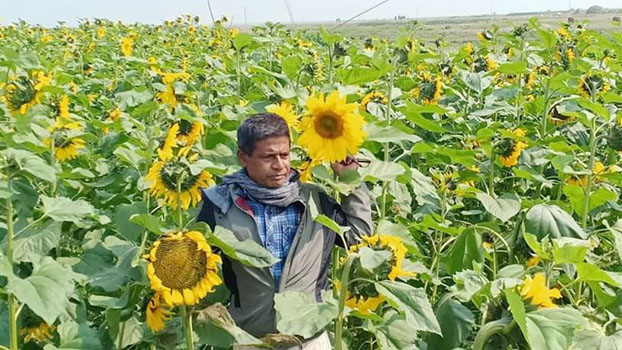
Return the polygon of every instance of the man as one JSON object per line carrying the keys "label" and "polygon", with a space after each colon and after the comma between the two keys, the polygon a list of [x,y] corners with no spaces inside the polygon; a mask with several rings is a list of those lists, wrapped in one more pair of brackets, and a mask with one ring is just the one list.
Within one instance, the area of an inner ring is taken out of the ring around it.
{"label": "man", "polygon": [[[313,184],[300,184],[297,171],[290,168],[290,134],[288,126],[282,118],[274,114],[257,114],[245,120],[238,130],[238,159],[243,169],[225,177],[221,185],[203,190],[203,204],[197,220],[206,222],[211,226],[220,225],[232,231],[240,241],[250,239],[262,245],[280,261],[268,268],[253,268],[223,257],[223,274],[226,284],[232,295],[229,310],[237,325],[256,337],[277,333],[273,298],[275,293],[287,291],[304,292],[320,300],[322,291],[328,287],[327,272],[333,245],[342,243],[334,232],[315,222],[309,208],[312,200],[320,213],[329,216],[340,224],[350,227],[346,239],[349,244],[358,241],[359,236],[372,234],[372,224],[370,200],[367,188],[363,185],[348,196],[342,196],[340,206]],[[309,339],[303,340],[304,349],[331,349],[327,334],[323,332]],[[358,166],[354,161],[331,164],[338,177],[346,170],[356,170]]]}

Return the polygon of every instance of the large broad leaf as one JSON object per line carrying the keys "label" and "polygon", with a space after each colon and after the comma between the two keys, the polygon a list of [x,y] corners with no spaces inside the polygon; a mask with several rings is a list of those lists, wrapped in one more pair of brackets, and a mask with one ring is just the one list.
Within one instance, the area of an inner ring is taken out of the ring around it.
{"label": "large broad leaf", "polygon": [[519,61],[517,62],[505,63],[500,65],[498,69],[499,72],[506,74],[511,74],[515,75],[525,73],[529,72],[528,71],[527,66],[527,62],[523,61]]}
{"label": "large broad leaf", "polygon": [[136,241],[144,231],[144,228],[130,221],[130,217],[135,214],[147,214],[147,207],[145,202],[135,202],[137,203],[126,204],[122,204],[118,206],[112,220],[116,225],[119,234],[129,240]]}
{"label": "large broad leaf", "polygon": [[473,268],[473,263],[476,262],[481,263],[484,259],[484,252],[483,252],[481,235],[475,229],[467,229],[460,234],[451,246],[450,250],[443,256],[441,260],[450,274],[453,274],[460,271]]}
{"label": "large broad leaf", "polygon": [[[604,205],[608,202],[615,202],[618,198],[617,194],[604,188],[598,188],[589,195],[590,200],[588,208],[589,212],[599,207]],[[583,188],[575,185],[564,186],[564,193],[569,199],[573,209],[577,213],[582,213],[586,196]]]}
{"label": "large broad leaf", "polygon": [[423,174],[418,170],[414,168],[410,168],[412,180],[412,185],[416,200],[419,205],[429,204],[436,205],[441,201],[437,193],[432,180],[428,177]]}
{"label": "large broad leaf", "polygon": [[67,221],[76,223],[82,220],[85,216],[92,215],[95,213],[94,207],[88,202],[83,200],[75,200],[75,201],[65,197],[56,197],[54,198],[41,195],[41,199],[43,204],[43,209],[44,215],[49,217],[54,220],[60,222]]}
{"label": "large broad leaf", "polygon": [[617,252],[621,262],[622,262],[622,220],[618,220],[614,226],[610,228],[611,233],[614,235],[615,244]]}
{"label": "large broad leaf", "polygon": [[446,297],[441,300],[436,309],[436,316],[440,324],[442,332],[442,336],[433,334],[428,342],[429,349],[442,350],[450,350],[456,348],[468,338],[475,323],[475,319],[473,313],[466,307],[459,302],[450,297]]}
{"label": "large broad leaf", "polygon": [[69,297],[73,294],[74,288],[74,273],[70,270],[62,266],[50,257],[46,257],[34,264],[34,268],[32,274],[28,277],[24,279],[18,277],[13,274],[11,267],[6,258],[2,256],[2,261],[0,261],[0,275],[7,277],[8,281],[6,288],[9,292],[13,293],[20,302],[25,304],[36,314],[49,324],[53,324],[57,318],[65,309],[69,302]]}
{"label": "large broad leaf", "polygon": [[483,192],[480,192],[476,194],[477,199],[481,202],[489,213],[503,222],[507,221],[516,215],[520,211],[521,207],[519,199],[513,194],[507,193],[496,199]]}
{"label": "large broad leaf", "polygon": [[553,240],[553,252],[554,260],[556,264],[570,263],[575,264],[582,263],[588,250],[590,246],[590,242],[571,238],[560,238]]}
{"label": "large broad leaf", "polygon": [[525,334],[532,349],[563,350],[567,350],[572,343],[576,327],[586,322],[579,311],[569,308],[548,308],[526,313],[526,322],[527,334]]}
{"label": "large broad leaf", "polygon": [[376,288],[380,295],[384,296],[390,304],[402,313],[405,317],[407,322],[415,329],[421,331],[425,331],[438,334],[441,334],[441,328],[435,316],[426,294],[424,290],[420,288],[416,288],[405,283],[399,282],[384,281],[375,284]]}
{"label": "large broad leaf", "polygon": [[244,265],[256,267],[267,267],[272,265],[279,261],[279,259],[275,257],[262,246],[251,240],[239,241],[231,231],[221,226],[216,226],[214,232],[207,237],[209,243],[219,248],[228,256],[243,263]]}
{"label": "large broad leaf", "polygon": [[393,253],[389,251],[383,250],[377,251],[367,247],[364,247],[359,250],[359,252],[361,267],[371,272],[375,269],[379,267],[386,262],[390,262],[393,257]]}
{"label": "large broad leaf", "polygon": [[233,40],[233,44],[236,49],[239,50],[251,44],[253,39],[251,35],[247,33],[239,33]]}
{"label": "large broad leaf", "polygon": [[461,77],[463,81],[467,86],[470,89],[478,95],[481,95],[487,88],[491,86],[492,82],[491,78],[483,75],[483,73],[478,73],[464,72]]}
{"label": "large broad leaf", "polygon": [[439,121],[431,120],[427,118],[417,109],[417,105],[411,103],[407,103],[407,107],[401,110],[410,121],[414,123],[418,126],[425,130],[437,133],[444,133],[448,131],[443,127]]}
{"label": "large broad leaf", "polygon": [[601,269],[597,266],[593,264],[589,263],[578,263],[577,266],[577,270],[578,276],[580,281],[595,282],[603,282],[616,287],[621,287],[617,281],[613,279],[611,275],[608,272]]}
{"label": "large broad leaf", "polygon": [[58,327],[57,331],[60,337],[60,342],[58,347],[48,343],[44,348],[44,350],[82,350],[86,349],[93,350],[98,350],[103,349],[96,331],[88,327],[88,324],[79,324],[73,321],[62,322]]}
{"label": "large broad leaf", "polygon": [[341,69],[337,69],[337,75],[338,79],[345,85],[358,85],[373,81],[379,78],[383,75],[382,71],[374,68],[360,67],[353,67],[355,68]]}
{"label": "large broad leaf", "polygon": [[572,348],[574,350],[622,350],[622,333],[613,334],[608,336],[600,330],[580,330],[575,333]]}
{"label": "large broad leaf", "polygon": [[471,270],[464,270],[454,274],[453,277],[455,284],[449,288],[456,298],[463,302],[471,301],[472,297],[486,286],[489,282],[485,275],[480,272],[478,272]]}
{"label": "large broad leaf", "polygon": [[403,141],[409,141],[415,143],[421,141],[421,138],[413,134],[407,133],[396,128],[392,126],[380,127],[375,124],[369,124],[365,125],[364,130],[367,134],[366,141],[387,142],[391,142],[395,143]]}
{"label": "large broad leaf", "polygon": [[569,214],[555,205],[539,204],[533,207],[527,212],[526,219],[526,231],[535,235],[540,239],[548,235],[550,238],[570,237],[586,239],[587,235],[584,231]]}
{"label": "large broad leaf", "polygon": [[57,247],[61,236],[61,223],[51,221],[41,227],[27,229],[18,236],[15,241],[14,254],[14,261],[19,262],[32,262],[39,261],[43,256],[47,256],[50,250]]}
{"label": "large broad leaf", "polygon": [[415,344],[418,339],[417,330],[412,328],[410,324],[399,314],[395,310],[391,310],[383,315],[383,321],[381,325],[373,330],[378,342],[379,349],[384,350],[416,350],[417,348]]}
{"label": "large broad leaf", "polygon": [[277,293],[274,297],[276,314],[277,328],[281,333],[301,336],[307,338],[312,336],[325,328],[338,314],[338,309],[336,305],[327,303],[318,303],[310,296],[306,294],[298,292],[286,292],[282,293]]}
{"label": "large broad leaf", "polygon": [[123,337],[121,340],[121,332],[118,333],[115,343],[120,344],[122,349],[126,348],[139,342],[143,339],[144,331],[143,323],[139,322],[135,317],[132,317],[120,324],[120,327],[123,327]]}
{"label": "large broad leaf", "polygon": [[359,172],[364,181],[370,181],[374,182],[379,181],[395,181],[396,177],[405,173],[405,169],[400,165],[392,162],[378,161],[372,161],[372,163],[367,167],[359,169]]}
{"label": "large broad leaf", "polygon": [[4,151],[8,159],[12,159],[17,164],[20,169],[44,181],[53,182],[56,180],[56,173],[55,169],[42,159],[36,155],[28,151],[10,148]]}
{"label": "large broad leaf", "polygon": [[528,332],[526,316],[526,312],[524,304],[519,295],[512,289],[507,289],[505,292],[507,301],[509,305],[509,308],[513,318],[518,325],[526,339],[528,339]]}
{"label": "large broad leaf", "polygon": [[199,344],[205,344],[221,348],[228,348],[234,345],[261,345],[262,341],[249,334],[237,326],[227,310],[222,304],[216,303],[204,309],[200,310],[197,316],[194,329],[198,337]]}

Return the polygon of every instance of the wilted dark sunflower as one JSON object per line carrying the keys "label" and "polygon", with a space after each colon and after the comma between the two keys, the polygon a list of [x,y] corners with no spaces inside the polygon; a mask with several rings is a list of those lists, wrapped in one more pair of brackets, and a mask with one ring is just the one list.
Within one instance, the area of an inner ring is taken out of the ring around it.
{"label": "wilted dark sunflower", "polygon": [[552,108],[549,114],[550,119],[557,125],[567,123],[574,121],[574,116],[566,115],[562,114],[558,109],[558,106],[554,106],[556,107]]}
{"label": "wilted dark sunflower", "polygon": [[607,80],[603,77],[599,75],[590,75],[588,74],[582,78],[580,82],[578,87],[580,94],[587,98],[595,97],[596,96],[607,92],[611,90],[611,86]]}
{"label": "wilted dark sunflower", "polygon": [[[149,254],[144,257],[148,260],[147,273],[151,287],[167,306],[171,306],[196,304],[209,293],[213,291],[213,287],[221,284],[222,280],[218,274],[218,264],[222,263],[220,256],[213,253],[203,234],[197,231],[185,231],[166,234],[154,242]],[[153,305],[155,311],[159,305],[154,301]],[[163,315],[157,315],[161,319]]]}
{"label": "wilted dark sunflower", "polygon": [[608,146],[615,150],[622,152],[622,118],[616,124],[611,126],[608,133],[606,137]]}

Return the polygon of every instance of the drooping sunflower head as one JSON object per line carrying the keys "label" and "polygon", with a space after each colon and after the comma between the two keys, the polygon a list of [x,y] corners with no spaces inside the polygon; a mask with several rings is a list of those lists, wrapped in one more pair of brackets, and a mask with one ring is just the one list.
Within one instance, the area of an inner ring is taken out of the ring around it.
{"label": "drooping sunflower head", "polygon": [[580,94],[587,98],[595,97],[605,93],[611,90],[611,86],[609,82],[602,76],[598,74],[588,74],[582,78],[580,82],[578,87]]}
{"label": "drooping sunflower head", "polygon": [[413,273],[403,270],[402,265],[408,251],[401,238],[399,237],[386,234],[376,234],[369,236],[363,236],[361,243],[350,248],[350,252],[356,252],[365,247],[369,248],[375,251],[383,251],[390,252],[391,255],[386,262],[374,269],[374,273],[376,273],[378,280],[388,279],[393,280],[400,276],[410,276],[414,275]]}
{"label": "drooping sunflower head", "polygon": [[[149,192],[153,196],[164,201],[164,203],[174,209],[180,205],[187,210],[190,206],[195,207],[201,200],[201,188],[206,188],[214,184],[213,177],[209,171],[203,169],[200,173],[193,175],[189,167],[188,162],[181,162],[171,160],[167,161],[157,161],[153,163],[145,178],[151,182]],[[195,157],[189,157],[190,160]]]}
{"label": "drooping sunflower head", "polygon": [[494,36],[493,35],[492,31],[491,31],[488,29],[478,33],[477,35],[479,40],[482,41],[488,41],[492,40]]}
{"label": "drooping sunflower head", "polygon": [[549,114],[549,118],[557,125],[573,122],[575,118],[571,115],[565,115],[559,111],[558,106],[554,106],[556,107],[552,108]]}
{"label": "drooping sunflower head", "polygon": [[151,330],[153,332],[158,332],[165,328],[165,321],[170,318],[170,307],[162,303],[160,294],[155,294],[149,301],[146,308],[146,321],[147,325]]}
{"label": "drooping sunflower head", "polygon": [[366,111],[369,103],[372,102],[380,104],[387,104],[388,102],[388,98],[381,92],[377,91],[366,94],[362,99],[361,102],[361,110]]}
{"label": "drooping sunflower head", "polygon": [[339,92],[335,91],[328,96],[310,97],[307,101],[307,114],[303,118],[300,128],[302,134],[298,140],[299,145],[307,150],[312,159],[319,161],[336,162],[344,160],[348,154],[356,154],[366,135],[362,129],[365,123],[363,117],[356,113],[357,103],[346,103],[346,97],[339,97]]}
{"label": "drooping sunflower head", "polygon": [[418,93],[416,97],[421,99],[422,104],[438,104],[443,91],[443,84],[442,77],[438,76],[435,78],[427,73],[423,75],[423,80],[419,87]]}
{"label": "drooping sunflower head", "polygon": [[[510,167],[516,165],[521,154],[523,150],[528,145],[524,142],[513,138],[504,138],[498,145],[498,151],[500,156],[500,160],[503,166]],[[516,129],[513,133],[517,138],[524,137],[527,133],[521,129]]]}
{"label": "drooping sunflower head", "polygon": [[203,134],[204,132],[204,127],[203,123],[199,122],[192,122],[182,119],[178,124],[177,140],[180,145],[186,146],[190,146],[196,143]]}
{"label": "drooping sunflower head", "polygon": [[41,343],[50,342],[53,338],[53,334],[56,329],[56,325],[51,325],[51,326],[44,322],[41,322],[40,324],[29,327],[25,327],[20,330],[20,334],[23,338],[24,345],[25,344],[32,341]]}
{"label": "drooping sunflower head", "polygon": [[622,152],[622,119],[621,122],[617,122],[610,126],[609,131],[606,137],[607,142],[608,146],[617,151]]}
{"label": "drooping sunflower head", "polygon": [[177,134],[180,127],[178,123],[174,123],[176,124],[171,125],[165,137],[161,142],[159,147],[157,151],[160,159],[164,161],[169,160],[173,158],[173,148],[177,146]]}
{"label": "drooping sunflower head", "polygon": [[32,80],[25,76],[20,76],[15,80],[8,83],[6,89],[5,100],[12,114],[14,115],[18,113],[25,114],[29,107],[39,102],[39,96],[34,83]]}
{"label": "drooping sunflower head", "polygon": [[[222,280],[218,274],[219,266],[222,262],[220,256],[213,253],[203,234],[197,231],[186,231],[166,234],[154,242],[150,251],[146,258],[148,262],[147,269],[147,275],[152,289],[161,297],[161,301],[168,306],[187,305],[195,305],[209,293],[213,291],[213,287],[221,284]],[[153,302],[154,308],[160,306]]]}
{"label": "drooping sunflower head", "polygon": [[310,159],[301,164],[299,168],[298,167],[299,174],[300,172],[299,180],[304,183],[310,182],[312,179],[312,171],[315,166],[321,163],[321,162],[311,159]]}
{"label": "drooping sunflower head", "polygon": [[51,135],[43,141],[49,147],[54,150],[54,156],[61,162],[73,159],[77,157],[79,153],[79,150],[85,148],[85,141],[78,136],[81,134],[82,126],[77,122],[62,123],[59,120],[55,125],[50,128]]}
{"label": "drooping sunflower head", "polygon": [[298,117],[294,111],[294,107],[286,100],[284,100],[276,104],[266,107],[266,110],[271,113],[279,116],[285,120],[290,129],[297,129],[300,123]]}

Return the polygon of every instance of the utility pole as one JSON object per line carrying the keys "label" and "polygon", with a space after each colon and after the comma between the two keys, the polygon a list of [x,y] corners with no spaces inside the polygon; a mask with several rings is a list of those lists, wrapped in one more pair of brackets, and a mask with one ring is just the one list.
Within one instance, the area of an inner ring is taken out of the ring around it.
{"label": "utility pole", "polygon": [[295,24],[294,18],[292,13],[290,5],[288,0],[284,0],[287,11],[291,22],[291,24]]}

